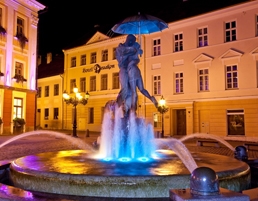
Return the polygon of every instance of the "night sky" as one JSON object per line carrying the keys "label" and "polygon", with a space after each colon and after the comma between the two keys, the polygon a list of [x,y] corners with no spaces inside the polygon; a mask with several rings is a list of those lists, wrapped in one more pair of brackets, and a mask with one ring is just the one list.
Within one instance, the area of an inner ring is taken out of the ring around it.
{"label": "night sky", "polygon": [[91,1],[90,3],[82,0],[67,1],[61,0],[37,0],[48,8],[39,12],[39,22],[38,26],[39,34],[38,53],[42,55],[49,52],[56,53],[60,53],[64,49],[84,44],[97,31],[99,31],[110,36],[112,36],[111,28],[120,21],[130,16],[135,15],[139,12],[155,16],[167,22],[171,22],[183,18],[192,16],[237,3],[247,1],[245,0],[225,0],[221,1],[215,0],[182,0],[158,1],[154,3],[147,2],[143,7],[142,1],[137,1],[131,0],[130,3],[119,1]]}

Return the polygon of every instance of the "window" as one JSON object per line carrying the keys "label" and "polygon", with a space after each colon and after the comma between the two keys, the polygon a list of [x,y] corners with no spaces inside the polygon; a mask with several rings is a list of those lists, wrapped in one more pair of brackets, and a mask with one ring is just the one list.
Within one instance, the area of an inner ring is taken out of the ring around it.
{"label": "window", "polygon": [[257,83],[256,84],[258,88],[258,61],[256,61],[256,81]]}
{"label": "window", "polygon": [[94,53],[91,53],[91,64],[93,63],[97,63],[96,62],[97,57],[96,59],[97,55],[96,52],[92,52]]}
{"label": "window", "polygon": [[2,20],[3,16],[2,11],[3,13],[2,8],[0,8],[0,24],[2,27]]}
{"label": "window", "polygon": [[84,54],[85,55],[81,55],[81,61],[80,65],[86,65],[86,55]]}
{"label": "window", "polygon": [[107,74],[102,74],[101,77],[101,90],[107,90],[108,76]]}
{"label": "window", "polygon": [[54,119],[58,119],[59,113],[59,108],[54,108],[53,115],[54,113]]}
{"label": "window", "polygon": [[17,30],[17,35],[21,35],[19,34],[24,35],[24,19],[23,19],[19,17],[17,17],[17,28],[16,32]]}
{"label": "window", "polygon": [[86,78],[84,77],[82,78],[80,78],[80,92],[86,92]]}
{"label": "window", "polygon": [[107,50],[103,50],[102,53],[102,61],[108,61],[108,50],[106,49]]}
{"label": "window", "polygon": [[160,39],[156,39],[154,40],[153,41],[153,56],[157,56],[161,54],[161,40]]}
{"label": "window", "polygon": [[16,118],[22,118],[23,116],[22,112],[23,110],[23,99],[21,98],[14,98],[14,102],[13,115],[13,119]]}
{"label": "window", "polygon": [[161,117],[160,113],[154,113],[153,118],[154,124],[154,128],[161,128]]}
{"label": "window", "polygon": [[182,51],[183,51],[183,34],[181,33],[182,34],[178,34],[174,35],[174,50],[175,52]]}
{"label": "window", "polygon": [[70,82],[70,93],[74,93],[73,90],[74,87],[76,87],[76,79],[71,79]]}
{"label": "window", "polygon": [[88,117],[89,121],[89,122],[87,123],[92,124],[94,123],[94,108],[89,108],[89,119]]}
{"label": "window", "polygon": [[226,89],[237,89],[238,87],[238,78],[237,65],[228,65],[230,66],[226,66]]}
{"label": "window", "polygon": [[58,96],[59,94],[59,84],[54,84],[54,96]]}
{"label": "window", "polygon": [[96,76],[91,76],[90,79],[90,91],[96,91]]}
{"label": "window", "polygon": [[161,93],[161,76],[154,76],[153,79],[153,89],[154,95],[160,95]]}
{"label": "window", "polygon": [[183,93],[183,73],[175,73],[175,92],[178,93]]}
{"label": "window", "polygon": [[72,57],[71,60],[71,67],[76,67],[76,57]]}
{"label": "window", "polygon": [[209,70],[207,69],[200,69],[199,72],[199,91],[208,91],[209,89]]}
{"label": "window", "polygon": [[44,119],[47,120],[48,120],[49,116],[49,110],[50,109],[46,108],[44,110]]}
{"label": "window", "polygon": [[49,86],[45,86],[45,97],[49,97]]}
{"label": "window", "polygon": [[37,93],[39,99],[40,97],[41,99],[42,93],[42,87],[38,87],[38,95]]}
{"label": "window", "polygon": [[236,110],[227,110],[227,121],[228,131],[228,135],[245,135],[245,129],[244,114],[244,110],[240,109]]}
{"label": "window", "polygon": [[236,39],[236,21],[231,21],[233,22],[229,22],[225,23],[225,42],[235,41]]}
{"label": "window", "polygon": [[116,58],[116,48],[113,48],[113,60],[117,59]]}
{"label": "window", "polygon": [[256,36],[258,36],[258,15],[256,15]]}
{"label": "window", "polygon": [[208,28],[202,28],[198,29],[198,47],[203,47],[208,45]]}
{"label": "window", "polygon": [[112,86],[113,89],[119,89],[119,73],[113,73]]}
{"label": "window", "polygon": [[19,75],[23,76],[23,63],[17,62],[15,62],[15,75]]}

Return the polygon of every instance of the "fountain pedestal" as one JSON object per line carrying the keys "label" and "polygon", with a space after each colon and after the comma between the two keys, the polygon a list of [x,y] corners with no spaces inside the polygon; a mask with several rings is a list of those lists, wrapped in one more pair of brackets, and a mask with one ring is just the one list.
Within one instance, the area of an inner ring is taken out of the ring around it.
{"label": "fountain pedestal", "polygon": [[170,197],[170,201],[208,201],[206,200],[213,201],[250,201],[250,199],[248,195],[243,194],[228,190],[229,189],[220,188],[220,194],[218,195],[195,195],[191,194],[190,189],[171,189],[169,192]]}

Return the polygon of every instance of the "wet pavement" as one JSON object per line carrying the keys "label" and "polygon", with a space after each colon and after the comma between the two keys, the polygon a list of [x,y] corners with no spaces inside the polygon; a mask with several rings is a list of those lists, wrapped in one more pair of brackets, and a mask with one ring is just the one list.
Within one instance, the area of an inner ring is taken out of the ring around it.
{"label": "wet pavement", "polygon": [[[12,141],[6,145],[0,148],[0,162],[13,160],[13,159],[27,155],[40,153],[45,152],[65,150],[73,150],[80,149],[76,143],[76,139],[86,142],[89,147],[93,148],[93,143],[97,138],[101,134],[96,132],[90,132],[88,137],[85,132],[78,132],[78,139],[71,136],[72,131],[63,131],[65,138],[61,135],[51,134],[44,134],[44,129],[43,131],[39,131],[35,134],[28,136],[22,137],[23,134],[17,135],[0,135],[0,147],[3,142]],[[200,152],[223,155],[227,156],[234,157],[234,152],[228,147],[223,144],[219,143],[219,147],[216,147],[215,144],[211,144],[207,143],[202,146],[197,146],[197,139],[188,139],[184,143],[190,152]],[[116,198],[114,199],[98,198],[88,198],[78,197],[75,199],[67,197],[62,197],[61,195],[53,197],[52,195],[44,196],[38,194],[38,199],[29,199],[32,200],[39,201],[44,200],[48,201],[57,200],[89,200],[93,201],[116,200],[124,200]],[[253,146],[248,151],[248,158],[252,160],[258,160],[258,146]],[[234,147],[241,146],[245,144],[246,140],[227,139],[227,142]],[[5,199],[3,195],[0,195],[0,200],[19,200],[23,201],[24,199],[12,198],[8,199],[8,195]],[[145,200],[152,200],[169,201],[168,197],[163,199],[138,199],[142,201]],[[178,139],[183,136],[173,136]],[[12,192],[12,187],[8,189]],[[13,190],[17,193],[17,188]],[[257,143],[256,138],[255,138],[254,142]],[[1,190],[4,186],[0,186]],[[166,140],[170,138],[164,138]],[[13,139],[17,139],[13,141]],[[258,194],[257,199],[258,201]]]}

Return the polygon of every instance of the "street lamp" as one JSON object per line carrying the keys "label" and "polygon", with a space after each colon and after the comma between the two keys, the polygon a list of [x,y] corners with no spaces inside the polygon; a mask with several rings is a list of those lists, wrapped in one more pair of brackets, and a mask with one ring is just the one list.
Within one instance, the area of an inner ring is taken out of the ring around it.
{"label": "street lamp", "polygon": [[164,112],[165,114],[168,110],[168,107],[166,106],[166,102],[163,96],[163,94],[161,98],[159,101],[158,110],[162,115],[162,131],[161,136],[163,139],[164,135]]}
{"label": "street lamp", "polygon": [[66,90],[64,91],[63,96],[64,100],[67,105],[72,104],[74,109],[73,118],[73,132],[72,136],[74,137],[78,137],[77,134],[77,110],[76,106],[79,104],[86,105],[88,101],[89,97],[90,96],[88,92],[86,92],[84,97],[78,92],[78,88],[75,85],[74,89],[73,87],[74,97],[71,97],[66,91]]}

